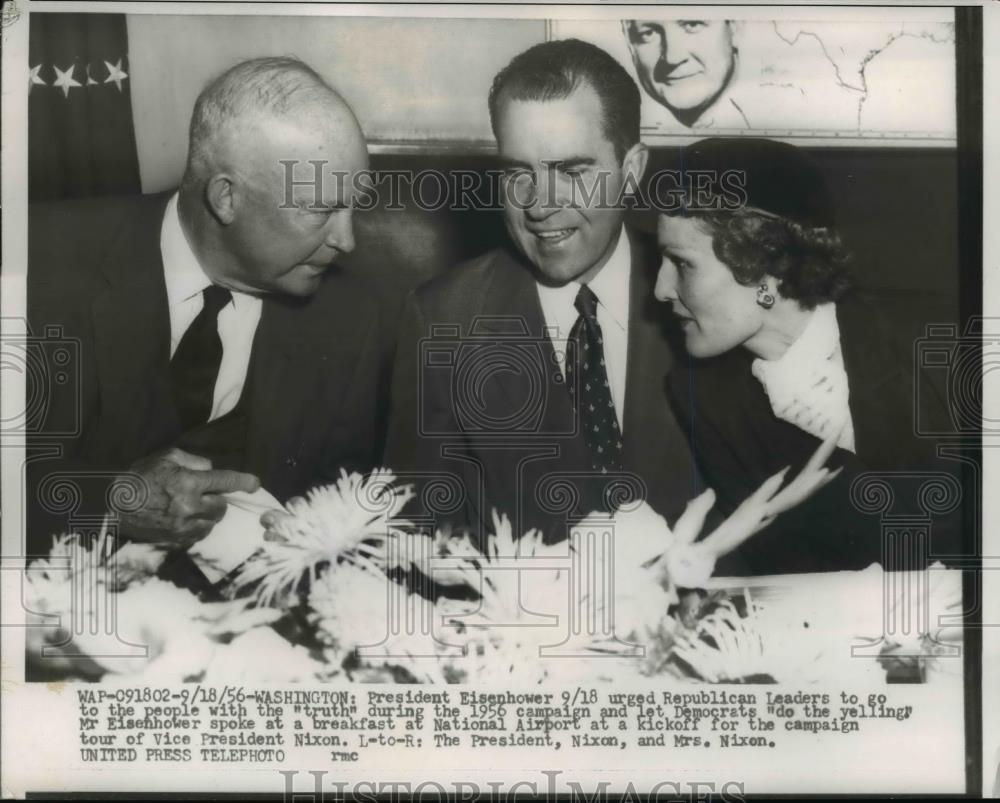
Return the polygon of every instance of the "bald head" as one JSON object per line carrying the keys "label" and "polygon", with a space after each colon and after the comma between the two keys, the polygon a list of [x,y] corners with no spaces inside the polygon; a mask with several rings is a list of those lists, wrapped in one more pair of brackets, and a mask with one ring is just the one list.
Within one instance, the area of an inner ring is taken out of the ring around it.
{"label": "bald head", "polygon": [[208,180],[213,173],[248,167],[243,150],[249,139],[267,135],[273,130],[294,126],[306,131],[321,132],[331,140],[343,140],[344,145],[354,148],[363,137],[355,116],[343,98],[310,67],[297,59],[285,57],[268,57],[245,61],[229,69],[206,86],[196,101],[189,129],[189,148],[183,186],[190,190]]}
{"label": "bald head", "polygon": [[339,255],[353,249],[352,213],[354,186],[352,178],[368,168],[367,152],[361,128],[345,100],[306,64],[291,58],[260,58],[238,64],[211,82],[197,99],[192,117],[188,161],[179,199],[180,220],[203,268],[217,284],[245,292],[309,295],[317,289],[322,274]]}

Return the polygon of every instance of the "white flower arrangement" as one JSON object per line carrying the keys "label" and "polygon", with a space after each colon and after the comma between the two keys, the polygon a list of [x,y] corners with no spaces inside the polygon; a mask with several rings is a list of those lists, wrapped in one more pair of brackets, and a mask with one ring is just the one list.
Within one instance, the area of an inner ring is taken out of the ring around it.
{"label": "white flower arrangement", "polygon": [[[508,517],[496,514],[482,551],[463,533],[419,534],[402,514],[414,489],[395,486],[395,474],[382,468],[369,475],[348,474],[294,502],[271,524],[262,549],[243,565],[231,586],[233,601],[211,604],[152,576],[163,556],[158,549],[130,544],[115,551],[105,532],[88,547],[75,535],[56,538],[49,559],[36,562],[27,571],[25,605],[39,616],[59,616],[64,628],[33,629],[50,645],[67,644],[66,621],[113,621],[114,627],[75,628],[69,673],[125,679],[273,681],[403,679],[420,682],[539,683],[550,677],[597,682],[666,674],[685,681],[734,682],[755,678],[811,681],[871,669],[875,661],[843,663],[837,658],[848,640],[874,630],[876,616],[861,604],[849,611],[834,603],[806,614],[818,627],[803,621],[801,597],[763,601],[746,590],[704,594],[718,558],[754,534],[796,499],[787,488],[815,488],[818,478],[797,479],[778,494],[783,474],[771,479],[711,534],[698,538],[715,497],[710,490],[693,500],[673,527],[644,503],[588,518],[578,526],[612,537],[613,591],[600,598],[571,577],[577,529],[569,542],[546,544],[538,530],[516,537]],[[936,571],[930,580],[932,616],[960,607],[953,573]],[[293,644],[269,625],[296,615],[306,628],[303,644]],[[594,630],[549,625],[565,614],[584,616],[583,608],[606,625]],[[948,641],[940,629],[916,643],[889,645],[900,654]],[[393,611],[432,628],[413,631],[393,624]],[[854,574],[865,587],[883,579],[880,568]],[[543,658],[556,645],[574,660]],[[439,590],[461,591],[430,598],[428,575]],[[829,634],[843,634],[844,645],[829,647]],[[122,655],[123,641],[139,651]],[[81,584],[97,592],[81,598]],[[823,598],[811,587],[805,596]]]}
{"label": "white flower arrangement", "polygon": [[274,609],[249,607],[245,601],[204,603],[191,593],[152,576],[164,558],[162,551],[144,544],[126,544],[117,549],[105,527],[88,546],[79,535],[56,536],[48,558],[34,562],[25,570],[24,603],[29,613],[28,656],[43,670],[123,682],[149,681],[166,682],[200,679],[213,662],[225,659],[219,656],[233,646],[224,642],[232,635],[249,633],[277,620],[282,613]]}
{"label": "white flower arrangement", "polygon": [[294,598],[294,591],[305,578],[313,585],[322,566],[343,561],[363,569],[378,571],[391,567],[393,551],[388,547],[392,541],[404,538],[410,523],[398,517],[400,510],[413,496],[412,486],[394,487],[395,475],[387,469],[378,469],[366,477],[342,471],[340,479],[334,484],[313,489],[302,499],[293,500],[288,507],[289,516],[284,516],[274,525],[271,537],[253,559],[245,564],[235,581],[237,588],[254,587],[257,600],[264,605],[281,604]]}

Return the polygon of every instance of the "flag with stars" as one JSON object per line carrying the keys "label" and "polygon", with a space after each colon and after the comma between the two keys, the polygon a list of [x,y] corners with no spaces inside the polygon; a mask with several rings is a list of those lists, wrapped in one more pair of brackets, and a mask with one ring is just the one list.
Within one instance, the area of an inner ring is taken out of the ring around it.
{"label": "flag with stars", "polygon": [[29,200],[34,201],[111,194],[141,192],[131,101],[131,79],[129,73],[126,19],[124,14],[34,13],[30,15],[29,50]]}

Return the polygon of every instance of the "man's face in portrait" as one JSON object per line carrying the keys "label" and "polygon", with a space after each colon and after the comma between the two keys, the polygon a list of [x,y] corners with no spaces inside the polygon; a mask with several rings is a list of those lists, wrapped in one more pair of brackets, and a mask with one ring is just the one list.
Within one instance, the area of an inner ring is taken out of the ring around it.
{"label": "man's face in portrait", "polygon": [[624,26],[640,84],[651,97],[669,109],[679,121],[688,126],[693,125],[702,113],[716,101],[731,80],[735,69],[736,51],[733,41],[733,22],[723,20],[626,20]]}
{"label": "man's face in portrait", "polygon": [[566,98],[537,101],[501,99],[497,124],[498,157],[505,172],[504,216],[509,234],[520,251],[550,283],[560,285],[575,280],[585,284],[598,273],[612,253],[621,230],[624,212],[617,203],[629,172],[640,178],[646,163],[646,147],[636,144],[620,159],[605,132],[603,104],[596,91],[584,82]]}

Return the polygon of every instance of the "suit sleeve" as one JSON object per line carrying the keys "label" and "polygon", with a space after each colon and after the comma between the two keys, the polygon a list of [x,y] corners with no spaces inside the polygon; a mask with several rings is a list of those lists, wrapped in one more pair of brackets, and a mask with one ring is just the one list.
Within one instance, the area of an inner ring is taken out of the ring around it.
{"label": "suit sleeve", "polygon": [[[94,225],[81,234],[74,214],[58,215],[60,207],[43,204],[30,208],[28,233],[27,318],[28,333],[23,354],[25,361],[25,446],[23,522],[27,555],[47,555],[54,535],[98,530],[109,508],[131,507],[142,493],[137,483],[116,486],[115,479],[126,467],[106,460],[90,459],[84,449],[85,432],[96,403],[95,355],[89,317],[93,288],[88,284],[89,262],[103,245],[102,228]],[[67,253],[74,255],[74,271],[63,271]],[[51,235],[55,229],[62,233],[58,238]]]}

